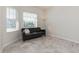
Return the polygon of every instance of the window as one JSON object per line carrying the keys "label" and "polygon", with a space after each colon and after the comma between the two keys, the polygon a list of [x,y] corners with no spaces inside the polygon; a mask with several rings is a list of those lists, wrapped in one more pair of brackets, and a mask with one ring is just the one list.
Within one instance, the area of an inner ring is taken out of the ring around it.
{"label": "window", "polygon": [[16,19],[16,10],[13,8],[7,8],[6,10],[6,14],[7,26],[6,25],[7,29],[7,33],[8,32],[16,31],[19,27],[19,24],[17,20]]}
{"label": "window", "polygon": [[23,19],[24,27],[27,28],[32,28],[37,27],[37,14],[30,13],[24,12],[23,15]]}

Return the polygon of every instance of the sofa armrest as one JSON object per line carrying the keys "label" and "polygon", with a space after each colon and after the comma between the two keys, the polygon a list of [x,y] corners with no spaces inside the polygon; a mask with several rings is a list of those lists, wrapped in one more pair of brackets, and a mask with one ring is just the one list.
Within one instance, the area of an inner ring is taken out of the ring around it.
{"label": "sofa armrest", "polygon": [[46,34],[46,30],[39,30],[44,33],[45,36]]}

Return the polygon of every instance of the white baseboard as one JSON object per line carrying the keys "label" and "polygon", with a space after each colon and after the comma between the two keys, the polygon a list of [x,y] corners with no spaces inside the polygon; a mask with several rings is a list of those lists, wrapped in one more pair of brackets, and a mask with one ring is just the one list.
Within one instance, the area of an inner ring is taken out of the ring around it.
{"label": "white baseboard", "polygon": [[79,43],[79,41],[73,40],[71,38],[67,38],[63,36],[55,35],[48,34],[50,35],[48,36],[55,37],[61,39],[67,40],[75,43]]}

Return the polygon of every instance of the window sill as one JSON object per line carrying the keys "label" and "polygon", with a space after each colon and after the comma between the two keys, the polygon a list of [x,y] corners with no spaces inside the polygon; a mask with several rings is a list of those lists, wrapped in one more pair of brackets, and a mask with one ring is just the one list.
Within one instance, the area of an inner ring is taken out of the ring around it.
{"label": "window sill", "polygon": [[6,32],[13,32],[18,30],[20,29],[13,28],[9,28],[11,29],[7,29]]}

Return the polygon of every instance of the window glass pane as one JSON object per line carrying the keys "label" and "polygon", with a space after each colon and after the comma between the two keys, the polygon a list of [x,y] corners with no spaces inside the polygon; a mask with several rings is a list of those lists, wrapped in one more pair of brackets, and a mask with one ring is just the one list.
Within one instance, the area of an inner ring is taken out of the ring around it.
{"label": "window glass pane", "polygon": [[16,28],[16,21],[13,19],[7,19],[7,28]]}
{"label": "window glass pane", "polygon": [[13,8],[7,8],[6,10],[6,14],[7,26],[7,32],[15,31],[19,25],[18,26],[18,21],[16,19],[16,10]]}
{"label": "window glass pane", "polygon": [[23,16],[24,27],[29,28],[37,27],[37,14],[29,13],[25,12],[24,11]]}

